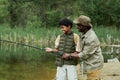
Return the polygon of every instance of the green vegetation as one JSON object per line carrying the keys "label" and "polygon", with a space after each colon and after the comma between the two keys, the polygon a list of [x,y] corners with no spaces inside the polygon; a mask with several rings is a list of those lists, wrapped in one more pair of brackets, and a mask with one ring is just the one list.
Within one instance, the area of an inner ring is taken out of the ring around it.
{"label": "green vegetation", "polygon": [[[67,0],[0,0],[0,39],[8,40],[16,42],[18,42],[42,48],[49,47],[54,47],[54,41],[57,36],[60,32],[58,25],[59,21],[64,18],[68,18],[72,20],[77,17],[81,15],[86,15],[90,17],[92,21],[93,27],[100,40],[102,49],[102,51],[106,53],[107,51],[108,55],[103,53],[106,63],[108,58],[113,58],[117,55],[116,54],[112,55],[110,55],[111,51],[113,53],[119,53],[120,50],[116,49],[112,51],[112,49],[105,46],[111,44],[115,44],[120,45],[120,36],[119,38],[120,32],[120,0]],[[50,80],[54,78],[55,74],[55,70],[53,70],[54,66],[55,55],[50,54],[46,54],[44,50],[39,50],[31,48],[24,46],[13,44],[5,42],[0,42],[0,64],[1,62],[0,71],[0,80],[46,80]],[[74,32],[79,33],[75,27],[73,28]],[[119,59],[120,61],[120,57],[119,55]]]}
{"label": "green vegetation", "polygon": [[120,0],[98,0],[89,0],[91,1],[85,0],[53,0],[55,1],[47,0],[0,0],[0,24],[6,23],[10,25],[11,28],[18,27],[53,27],[57,26],[58,21],[63,18],[68,18],[72,19],[81,15],[82,14],[87,15],[92,19],[92,23],[95,25],[113,26],[114,24],[114,27],[120,28]]}
{"label": "green vegetation", "polygon": [[100,39],[101,45],[109,45],[113,44],[118,45],[120,44],[120,39],[119,34],[120,36],[120,30],[116,29],[118,28],[113,28],[113,25],[112,27],[98,26],[99,27],[94,27],[94,29],[96,33],[97,34],[99,39]]}
{"label": "green vegetation", "polygon": [[[10,40],[11,41],[18,42],[35,46],[42,48],[47,47],[54,47],[54,41],[57,36],[60,32],[61,31],[57,28],[59,20],[63,18],[68,18],[72,20],[76,17],[77,17],[83,14],[89,16],[92,20],[92,22],[94,29],[100,40],[103,51],[110,50],[105,48],[106,45],[113,44],[120,44],[120,36],[119,38],[120,32],[120,14],[120,0],[106,0],[108,1],[100,0],[101,1],[93,0],[89,1],[85,0],[74,0],[68,1],[70,0],[64,0],[60,1],[58,0],[54,1],[48,0],[0,0],[0,39]],[[44,51],[40,51],[26,47],[22,47],[14,44],[6,43],[2,43],[1,41],[0,45],[1,51],[0,49],[1,58],[0,56],[0,61],[3,62],[15,63],[21,61],[21,62],[34,61],[38,61],[43,58],[44,58],[42,53],[46,53]],[[74,27],[74,31],[79,34],[75,28]]]}
{"label": "green vegetation", "polygon": [[[18,42],[35,46],[42,48],[49,47],[54,47],[54,43],[55,39],[60,32],[59,28],[48,28],[50,29],[44,28],[15,28],[13,29],[5,27],[5,25],[1,25],[0,28],[0,39],[8,40],[16,42]],[[1,42],[0,58],[1,62],[13,63],[20,62],[27,62],[32,61],[41,62],[46,59],[48,60],[50,59],[54,59],[53,57],[49,58],[46,58],[51,55],[45,54],[45,51],[38,50],[27,47],[24,47],[20,45],[12,44],[5,42]],[[120,37],[118,37],[119,35],[119,30],[110,28],[111,27],[97,26],[99,27],[94,27],[94,29],[100,40],[101,44],[101,45],[103,52],[110,51],[110,50],[106,48],[106,45],[113,44],[120,44]],[[73,28],[74,32],[75,32],[79,34],[76,28],[75,27]],[[53,56],[52,54],[51,56]]]}

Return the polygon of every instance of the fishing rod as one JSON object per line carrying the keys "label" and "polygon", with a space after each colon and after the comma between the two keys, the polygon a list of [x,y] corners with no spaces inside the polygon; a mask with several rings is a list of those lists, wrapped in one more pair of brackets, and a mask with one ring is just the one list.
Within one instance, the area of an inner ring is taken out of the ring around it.
{"label": "fishing rod", "polygon": [[[8,40],[1,40],[0,38],[0,42],[4,42],[11,43],[19,45],[25,46],[33,48],[40,50],[45,50],[45,48],[41,48],[39,47],[26,44],[18,42],[16,42]],[[57,53],[49,53],[55,55],[60,55],[60,56],[64,53],[59,52]]]}
{"label": "fishing rod", "polygon": [[18,42],[11,41],[7,40],[1,40],[0,38],[0,42],[4,42],[11,43],[19,45],[25,46],[37,49],[41,50],[45,50],[45,48],[41,48],[34,46],[22,43]]}

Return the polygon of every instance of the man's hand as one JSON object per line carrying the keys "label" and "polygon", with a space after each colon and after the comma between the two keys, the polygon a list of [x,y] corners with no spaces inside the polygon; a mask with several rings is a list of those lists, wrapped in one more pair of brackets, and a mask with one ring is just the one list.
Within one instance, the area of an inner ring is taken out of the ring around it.
{"label": "man's hand", "polygon": [[45,48],[45,51],[48,52],[52,52],[54,50],[51,48]]}
{"label": "man's hand", "polygon": [[62,57],[64,59],[69,59],[70,55],[71,54],[65,53],[64,53]]}
{"label": "man's hand", "polygon": [[79,57],[78,53],[74,52],[76,53],[72,53],[71,56],[75,58],[79,58]]}

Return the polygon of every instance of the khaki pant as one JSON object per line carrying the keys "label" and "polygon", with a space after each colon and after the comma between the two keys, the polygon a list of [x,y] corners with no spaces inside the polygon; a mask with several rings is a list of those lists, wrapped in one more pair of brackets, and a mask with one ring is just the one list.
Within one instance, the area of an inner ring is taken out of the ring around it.
{"label": "khaki pant", "polygon": [[87,80],[102,80],[100,79],[101,71],[102,70],[90,70],[92,71],[87,71],[86,76],[87,74]]}
{"label": "khaki pant", "polygon": [[101,69],[99,70],[95,70],[87,71],[86,75],[82,76],[81,71],[82,71],[79,64],[75,67],[77,68],[77,72],[78,80],[86,80],[87,77],[87,80],[101,80],[100,75],[101,77]]}

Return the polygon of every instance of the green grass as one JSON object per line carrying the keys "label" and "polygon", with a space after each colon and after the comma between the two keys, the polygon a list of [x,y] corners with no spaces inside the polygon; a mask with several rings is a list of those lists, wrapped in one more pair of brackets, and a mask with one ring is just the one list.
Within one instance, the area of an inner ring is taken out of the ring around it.
{"label": "green grass", "polygon": [[[55,39],[56,38],[59,33],[60,35],[60,29],[58,28],[34,28],[30,27],[24,28],[16,28],[12,29],[8,27],[10,26],[2,25],[0,25],[0,38],[2,39],[9,40],[17,42],[19,42],[35,46],[40,47],[54,47],[54,43]],[[1,43],[0,46],[0,61],[3,62],[12,63],[21,62],[34,61],[38,61],[38,62],[43,60],[44,61],[45,59],[49,59],[51,58],[47,58],[47,56],[44,51],[37,50],[30,48],[20,46],[11,44],[9,43]],[[93,28],[95,31],[101,43],[102,49],[104,53],[105,50],[105,52],[109,50],[110,51],[109,49],[105,48],[104,47],[109,44],[120,44],[120,39],[119,34],[120,36],[120,30],[118,30],[115,28],[100,26],[96,27],[93,27]],[[80,34],[75,27],[74,29],[73,27],[73,30],[75,33]]]}
{"label": "green grass", "polygon": [[120,30],[116,28],[112,27],[99,26],[99,27],[96,28],[96,26],[94,29],[97,35],[100,40],[101,44],[107,44],[105,45],[112,44],[116,44],[116,45],[120,44],[120,39],[119,34],[120,36]]}

